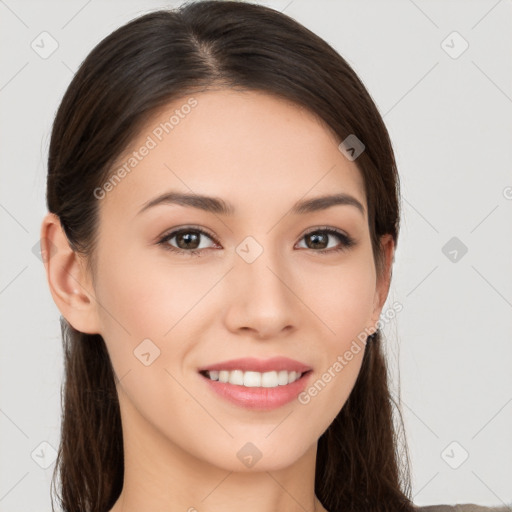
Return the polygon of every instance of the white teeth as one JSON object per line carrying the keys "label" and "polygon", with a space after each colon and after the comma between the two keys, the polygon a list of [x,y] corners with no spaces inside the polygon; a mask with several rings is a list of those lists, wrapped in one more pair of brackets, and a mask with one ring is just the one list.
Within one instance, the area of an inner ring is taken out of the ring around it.
{"label": "white teeth", "polygon": [[[276,371],[269,371],[271,372],[266,372],[262,374],[261,381],[261,386],[264,387],[277,387],[275,386],[279,384],[277,373]],[[286,383],[288,383],[287,380]]]}
{"label": "white teeth", "polygon": [[216,371],[206,371],[208,377],[212,380],[217,380],[223,383],[228,383],[236,385],[242,385],[246,387],[262,387],[271,388],[292,383],[299,379],[303,375],[299,372],[282,370],[283,371],[272,371],[261,373],[260,372],[235,370],[230,371],[226,370]]}
{"label": "white teeth", "polygon": [[283,370],[278,372],[278,378],[277,376],[278,384],[280,385],[284,385],[288,384],[288,372],[285,370]]}
{"label": "white teeth", "polygon": [[262,374],[258,372],[248,371],[243,373],[243,385],[247,387],[261,387],[261,382]]}
{"label": "white teeth", "polygon": [[235,370],[227,373],[229,373],[229,378],[228,382],[231,384],[238,385],[244,385],[244,375],[242,371],[238,370]]}

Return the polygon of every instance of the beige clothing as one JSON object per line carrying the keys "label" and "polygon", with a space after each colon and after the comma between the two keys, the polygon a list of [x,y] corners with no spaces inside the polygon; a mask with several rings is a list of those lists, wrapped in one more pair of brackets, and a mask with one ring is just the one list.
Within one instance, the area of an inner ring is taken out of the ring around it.
{"label": "beige clothing", "polygon": [[507,506],[495,507],[480,506],[475,504],[468,504],[446,505],[432,505],[420,507],[418,506],[415,507],[418,512],[512,512],[512,503]]}

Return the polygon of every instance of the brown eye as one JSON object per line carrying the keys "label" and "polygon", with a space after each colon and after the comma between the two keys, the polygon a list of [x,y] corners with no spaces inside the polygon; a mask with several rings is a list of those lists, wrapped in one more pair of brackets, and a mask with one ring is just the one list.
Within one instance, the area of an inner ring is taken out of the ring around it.
{"label": "brown eye", "polygon": [[328,243],[329,235],[324,233],[319,232],[315,232],[315,233],[308,234],[305,238],[310,240],[311,244],[312,245],[308,248],[319,249],[324,249],[327,247]]}
{"label": "brown eye", "polygon": [[[194,255],[200,255],[204,249],[212,248],[211,246],[201,247],[202,238],[213,240],[213,237],[201,229],[191,228],[186,228],[173,231],[163,237],[158,243],[164,247],[167,250],[183,254]],[[175,239],[174,243],[170,242]]]}
{"label": "brown eye", "polygon": [[[307,240],[305,248],[314,250],[315,252],[326,253],[336,252],[341,250],[345,250],[354,245],[355,241],[350,237],[340,231],[330,228],[322,228],[310,232],[303,236],[303,240]],[[329,238],[337,238],[341,243],[336,246],[332,246],[329,248]]]}
{"label": "brown eye", "polygon": [[188,232],[182,232],[176,235],[175,236],[177,245],[181,249],[196,249],[199,245],[201,235],[196,232],[186,231]]}

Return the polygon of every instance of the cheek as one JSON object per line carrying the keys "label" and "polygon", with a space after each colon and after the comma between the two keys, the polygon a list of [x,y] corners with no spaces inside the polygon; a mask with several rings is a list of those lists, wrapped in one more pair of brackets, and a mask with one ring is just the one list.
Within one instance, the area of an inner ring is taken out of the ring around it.
{"label": "cheek", "polygon": [[[104,257],[99,266],[100,271],[96,293],[100,304],[99,313],[101,317],[102,331],[116,374],[120,377],[129,373],[141,381],[147,378],[145,386],[159,388],[152,380],[155,368],[161,372],[167,369],[178,377],[187,361],[187,356],[201,337],[201,328],[205,322],[204,318],[212,308],[212,299],[208,293],[224,273],[204,267],[201,272],[192,265],[171,265],[163,258],[157,258],[158,264],[141,251],[120,250],[118,245],[118,257],[112,252],[108,252],[108,257]],[[155,361],[148,368],[141,363],[140,357]],[[139,371],[146,372],[139,376]]]}
{"label": "cheek", "polygon": [[304,283],[302,296],[307,298],[306,303],[322,322],[327,329],[327,339],[337,346],[348,342],[370,325],[374,307],[375,291],[375,270],[372,259],[362,255],[356,255],[339,266],[317,268],[315,273],[304,273],[309,276]]}
{"label": "cheek", "polygon": [[[141,360],[143,354],[149,351],[151,359],[155,361],[148,369],[160,365],[164,354],[163,334],[174,325],[173,315],[177,306],[176,293],[170,292],[172,285],[162,275],[156,276],[155,269],[136,253],[118,245],[110,250],[106,249],[99,261],[97,285],[95,291],[98,302],[101,306],[98,310],[101,321],[102,334],[108,349],[115,371],[119,378],[131,372],[131,378],[143,377],[136,374],[145,367]],[[152,377],[147,371],[144,378]]]}
{"label": "cheek", "polygon": [[[153,337],[161,339],[188,314],[193,313],[194,307],[208,291],[218,277],[211,272],[201,274],[204,278],[198,279],[198,272],[191,267],[161,264],[162,260],[157,258],[158,264],[142,251],[126,251],[118,260],[112,256],[104,258],[97,291],[98,299],[107,311],[103,314],[106,330],[117,329],[116,324],[122,323],[132,336]],[[112,316],[117,322],[113,321]]]}
{"label": "cheek", "polygon": [[320,368],[299,402],[313,411],[322,411],[325,429],[342,408],[352,390],[360,370],[365,349],[366,329],[371,326],[375,294],[375,268],[371,255],[359,254],[345,264],[330,268],[315,274],[313,293],[308,294],[311,300],[310,307],[322,321],[323,335],[317,338],[317,353],[322,354]]}

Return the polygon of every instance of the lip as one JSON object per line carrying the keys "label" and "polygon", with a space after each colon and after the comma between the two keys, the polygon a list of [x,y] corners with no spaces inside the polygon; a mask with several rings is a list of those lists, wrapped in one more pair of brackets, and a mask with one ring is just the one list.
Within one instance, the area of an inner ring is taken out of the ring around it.
{"label": "lip", "polygon": [[[290,384],[277,386],[272,388],[258,387],[248,387],[215,381],[211,380],[203,374],[199,374],[200,378],[205,381],[209,388],[221,397],[233,404],[240,407],[247,409],[263,411],[267,411],[279,408],[293,401],[305,388],[313,373],[312,371],[308,371],[297,380]],[[229,369],[224,366],[223,369]]]}
{"label": "lip", "polygon": [[225,361],[202,367],[198,369],[199,372],[212,370],[216,371],[225,370],[231,371],[232,370],[253,371],[262,373],[272,371],[279,371],[286,370],[290,372],[295,371],[299,373],[303,373],[313,369],[311,367],[301,362],[285,357],[280,356],[267,359],[245,358],[236,359]]}

